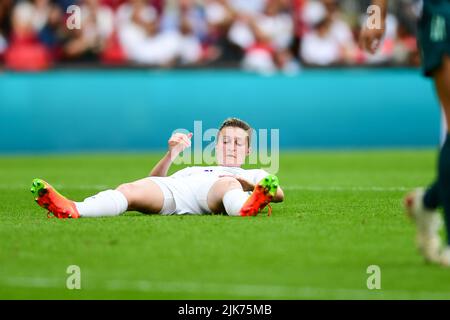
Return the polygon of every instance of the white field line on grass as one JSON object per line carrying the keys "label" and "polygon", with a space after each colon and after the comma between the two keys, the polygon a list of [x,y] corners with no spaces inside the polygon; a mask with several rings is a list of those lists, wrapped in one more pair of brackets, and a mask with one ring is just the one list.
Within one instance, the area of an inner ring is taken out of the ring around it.
{"label": "white field line on grass", "polygon": [[[105,190],[114,188],[116,187],[105,185],[99,184],[85,185],[53,184],[51,184],[54,188],[59,189],[63,189],[84,190]],[[0,184],[0,190],[12,190],[16,191],[23,190],[29,190],[31,187],[31,182],[28,184]]]}
{"label": "white field line on grass", "polygon": [[[349,191],[356,192],[404,192],[412,190],[418,187],[413,186],[411,187],[403,186],[393,186],[389,187],[373,186],[319,186],[297,185],[290,185],[283,187],[283,190],[304,191],[315,191],[319,192],[324,191],[347,192]],[[105,190],[115,188],[111,186],[98,184],[88,185],[74,185],[52,184],[57,189],[87,190]],[[28,190],[31,185],[5,184],[0,184],[0,190],[12,190],[16,191],[21,190]]]}
{"label": "white field line on grass", "polygon": [[[271,299],[283,298],[294,299],[310,299],[327,297],[328,298],[341,298],[356,299],[379,298],[402,299],[450,299],[450,292],[438,292],[394,290],[345,289],[329,288],[288,286],[261,285],[212,283],[182,282],[162,282],[142,280],[137,281],[117,280],[112,280],[99,283],[92,287],[93,282],[91,280],[89,286],[85,287],[82,286],[81,292],[98,291],[124,291],[159,294],[160,293],[210,295],[225,295],[239,297],[248,297],[252,298],[257,297]],[[65,289],[65,283],[64,279],[50,278],[40,278],[11,277],[7,278],[0,278],[0,282],[3,288],[3,294],[7,293],[5,286],[9,287],[53,289]]]}
{"label": "white field line on grass", "polygon": [[281,188],[284,190],[315,191],[333,191],[342,192],[351,191],[372,192],[403,192],[415,189],[416,187],[397,186],[391,187],[369,186],[311,186],[290,185]]}

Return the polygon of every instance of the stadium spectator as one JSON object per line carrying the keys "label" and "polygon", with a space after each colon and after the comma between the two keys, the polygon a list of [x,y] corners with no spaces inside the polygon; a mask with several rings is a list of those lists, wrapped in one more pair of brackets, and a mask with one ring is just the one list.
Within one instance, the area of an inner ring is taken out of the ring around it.
{"label": "stadium spectator", "polygon": [[292,0],[291,7],[291,12],[293,20],[294,26],[294,41],[295,43],[293,47],[294,51],[294,52],[298,52],[300,44],[300,42],[304,34],[307,30],[307,26],[303,20],[303,10],[307,3],[307,0]]}
{"label": "stadium spectator", "polygon": [[205,18],[208,25],[215,28],[226,28],[230,26],[233,21],[234,17],[234,11],[226,0],[205,0]]}
{"label": "stadium spectator", "polygon": [[227,0],[205,0],[205,18],[207,26],[207,37],[204,39],[203,44],[209,52],[213,60],[218,58],[222,63],[232,63],[238,61],[240,61],[243,55],[242,49],[231,43],[227,37],[230,27],[233,23],[235,18],[235,12]]}
{"label": "stadium spectator", "polygon": [[8,45],[8,37],[10,33],[11,26],[10,25],[10,18],[12,10],[12,0],[5,0],[0,2],[0,62],[2,61]]}
{"label": "stadium spectator", "polygon": [[64,53],[66,58],[73,60],[89,61],[98,60],[99,55],[104,49],[107,41],[112,34],[114,29],[114,18],[113,11],[108,7],[101,4],[99,0],[82,0],[81,13],[81,28],[70,30],[70,38],[64,46]]}
{"label": "stadium spectator", "polygon": [[162,16],[163,18],[161,22],[161,29],[165,31],[172,30],[180,30],[182,24],[189,24],[189,28],[197,39],[203,40],[207,34],[207,24],[205,16],[204,6],[201,6],[193,0],[180,0],[170,8],[166,8]]}
{"label": "stadium spectator", "polygon": [[102,4],[109,7],[110,8],[114,11],[116,11],[120,6],[128,1],[129,0],[101,0],[101,4]]}
{"label": "stadium spectator", "polygon": [[39,21],[38,9],[32,3],[23,1],[19,3],[14,7],[12,15],[12,31],[10,44],[5,54],[5,61],[7,67],[14,70],[31,71],[36,71],[46,69],[50,66],[51,60],[49,51],[43,44],[38,41],[37,30],[40,26]]}
{"label": "stadium spectator", "polygon": [[60,45],[63,40],[64,29],[63,18],[63,13],[60,7],[49,0],[34,0],[35,9],[34,22],[34,27],[39,39],[40,43],[44,44],[50,51],[52,53],[53,59],[58,59],[60,56]]}
{"label": "stadium spectator", "polygon": [[187,12],[181,13],[180,24],[178,28],[179,34],[179,41],[178,56],[180,63],[184,65],[189,64],[196,64],[201,62],[203,55],[202,47],[194,26],[196,24],[191,21],[189,16]]}
{"label": "stadium spectator", "polygon": [[245,54],[244,59],[242,64],[245,70],[254,71],[261,73],[268,74],[276,72],[275,53],[276,55],[275,49],[272,45],[269,37],[265,33],[261,31],[255,20],[248,16],[248,22],[247,22],[252,39],[245,49]]}
{"label": "stadium spectator", "polygon": [[230,6],[236,11],[246,15],[255,16],[262,13],[265,7],[267,0],[229,0]]}
{"label": "stadium spectator", "polygon": [[158,34],[159,30],[159,20],[157,12],[155,8],[149,5],[143,0],[132,0],[120,6],[116,15],[119,39],[122,47],[128,59],[133,62],[153,65],[170,64],[175,57],[176,49],[176,39],[165,38]]}
{"label": "stadium spectator", "polygon": [[[157,12],[158,16],[162,15],[166,2],[165,0],[147,0],[147,4],[153,7]],[[109,7],[114,11],[118,11],[116,10],[123,4],[129,1],[130,0],[101,0],[101,4],[105,5]],[[78,1],[76,0],[57,0],[60,1]]]}
{"label": "stadium spectator", "polygon": [[165,9],[161,23],[161,32],[171,32],[178,35],[178,50],[177,57],[181,64],[194,64],[199,63],[202,59],[204,54],[202,44],[207,38],[208,29],[203,6],[198,5],[194,0],[180,0],[173,6],[169,10]]}
{"label": "stadium spectator", "polygon": [[81,0],[53,0],[54,3],[65,13],[67,13],[67,8],[72,5],[79,5],[79,4]]}
{"label": "stadium spectator", "polygon": [[293,29],[294,27],[292,18],[288,10],[288,5],[280,0],[271,0],[267,2],[263,13],[255,16],[256,17],[247,16],[248,21],[253,39],[251,44],[245,49],[246,53],[244,58],[243,65],[245,69],[257,71],[265,73],[270,73],[279,69],[291,72],[298,69],[293,57],[290,52],[290,47],[293,40]]}
{"label": "stadium spectator", "polygon": [[406,64],[416,66],[420,66],[420,56],[418,51],[416,38],[410,33],[408,31],[405,25],[399,24],[397,32],[397,40],[394,47],[393,58],[393,63],[399,65]]}
{"label": "stadium spectator", "polygon": [[[380,49],[374,54],[366,54],[365,59],[365,63],[374,65],[381,64],[387,64],[392,62],[394,54],[394,50],[397,40],[398,25],[398,21],[396,17],[392,14],[388,13],[385,20],[386,26],[386,31]],[[363,19],[367,17],[363,16],[361,18],[361,23],[363,23]]]}
{"label": "stadium spectator", "polygon": [[349,24],[343,19],[339,6],[339,0],[321,0],[325,7],[327,12],[327,18],[330,22],[330,31],[331,37],[336,39],[340,47],[342,54],[342,59],[345,63],[354,64],[358,64],[363,62],[363,57],[364,53],[359,48],[356,43],[351,29]]}
{"label": "stadium spectator", "polygon": [[[354,30],[359,30],[359,18],[366,4],[351,0],[41,0],[1,0],[0,5],[0,59],[7,54],[10,67],[12,59],[18,62],[17,53],[40,56],[34,64],[49,65],[51,60],[69,62],[89,62],[94,64],[100,61],[117,64],[142,64],[150,66],[169,67],[180,65],[199,65],[207,61],[229,66],[241,65],[248,70],[271,73],[277,71],[295,72],[299,70],[300,62],[315,66],[377,64],[417,65],[419,58],[411,20],[416,19],[417,0],[407,0],[395,4],[397,15],[389,14],[387,20],[387,32],[380,51],[374,55],[365,54],[357,47]],[[68,5],[81,5],[82,28],[69,30],[64,22],[69,16]],[[14,28],[10,25],[12,7],[17,17]],[[341,5],[351,13],[344,18],[340,9]],[[17,20],[22,20],[23,27]]]}
{"label": "stadium spectator", "polygon": [[0,33],[0,61],[1,61],[5,52],[7,48],[7,42],[4,36]]}
{"label": "stadium spectator", "polygon": [[309,28],[302,40],[300,52],[301,59],[308,65],[317,65],[321,66],[335,64],[343,61],[343,51],[339,39],[332,30],[332,24],[333,22],[328,15],[326,7],[320,1],[310,1],[305,7],[303,11],[303,19]]}

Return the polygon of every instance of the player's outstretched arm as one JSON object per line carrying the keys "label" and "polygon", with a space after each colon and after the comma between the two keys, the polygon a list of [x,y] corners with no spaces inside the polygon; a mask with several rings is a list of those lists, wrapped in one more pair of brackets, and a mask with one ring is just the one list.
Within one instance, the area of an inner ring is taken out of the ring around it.
{"label": "player's outstretched arm", "polygon": [[167,176],[167,173],[171,165],[177,156],[185,149],[191,146],[191,141],[192,133],[187,134],[179,133],[174,133],[168,141],[168,151],[160,161],[154,167],[149,174],[149,176],[158,176],[163,177]]}
{"label": "player's outstretched arm", "polygon": [[[361,31],[359,39],[359,44],[361,48],[373,54],[377,51],[381,43],[381,40],[385,32],[385,19],[387,11],[388,0],[372,0],[372,5],[378,6],[380,10],[380,15],[381,13],[380,19],[381,19],[379,27],[373,26],[370,24],[371,26],[367,23],[364,24]],[[372,16],[367,19],[377,18]]]}

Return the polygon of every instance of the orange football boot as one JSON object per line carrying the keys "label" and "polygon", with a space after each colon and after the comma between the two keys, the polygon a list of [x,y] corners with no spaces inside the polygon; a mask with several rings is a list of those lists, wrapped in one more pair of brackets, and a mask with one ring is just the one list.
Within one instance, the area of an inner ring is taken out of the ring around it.
{"label": "orange football boot", "polygon": [[56,217],[61,219],[68,218],[79,218],[80,216],[77,210],[74,202],[68,199],[60,194],[49,184],[43,180],[39,179],[34,179],[32,183],[31,191],[35,198],[37,204],[48,211],[47,215],[50,219],[52,213]]}
{"label": "orange football boot", "polygon": [[242,216],[255,216],[262,210],[268,205],[269,210],[268,215],[270,216],[272,212],[271,206],[269,204],[273,198],[276,194],[279,183],[278,178],[274,175],[269,175],[263,179],[256,185],[252,194],[246,201],[241,209],[240,214]]}

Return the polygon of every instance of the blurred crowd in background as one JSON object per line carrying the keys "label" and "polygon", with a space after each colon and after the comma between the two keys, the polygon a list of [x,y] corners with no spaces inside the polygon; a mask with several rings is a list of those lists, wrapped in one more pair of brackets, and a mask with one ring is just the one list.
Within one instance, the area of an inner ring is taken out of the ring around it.
{"label": "blurred crowd in background", "polygon": [[11,70],[43,70],[57,66],[104,66],[151,66],[163,68],[180,67],[241,67],[248,70],[266,73],[281,71],[288,73],[295,73],[305,66],[331,66],[388,65],[415,66],[419,64],[419,56],[415,38],[417,17],[420,13],[421,0],[392,0],[387,20],[385,41],[377,54],[371,55],[359,50],[357,38],[370,1],[358,0],[96,0],[0,0],[0,64]]}

